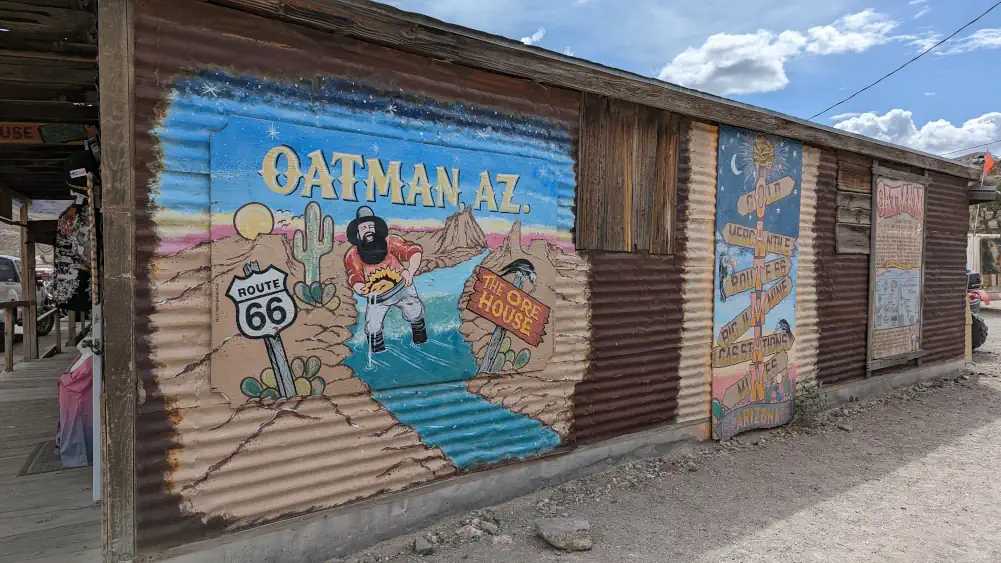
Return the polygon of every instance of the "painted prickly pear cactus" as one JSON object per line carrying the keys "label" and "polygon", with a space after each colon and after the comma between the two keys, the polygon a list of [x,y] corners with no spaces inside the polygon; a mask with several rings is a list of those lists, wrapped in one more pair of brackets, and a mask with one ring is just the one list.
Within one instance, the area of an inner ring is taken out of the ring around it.
{"label": "painted prickly pear cactus", "polygon": [[304,215],[305,231],[297,230],[293,238],[293,256],[304,265],[304,282],[297,282],[292,291],[303,303],[314,306],[325,306],[336,308],[341,302],[336,296],[336,285],[323,283],[320,278],[320,261],[323,256],[331,252],[333,248],[334,226],[332,217],[322,215],[320,204],[311,201],[306,207]]}
{"label": "painted prickly pear cactus", "polygon": [[[316,356],[310,356],[307,358],[297,357],[292,360],[290,364],[295,387],[296,396],[322,396],[327,383],[319,374],[322,364],[320,358]],[[263,370],[258,378],[250,377],[244,378],[241,383],[241,392],[250,399],[277,400],[282,397],[277,390],[277,382],[275,373],[273,368],[269,367]]]}

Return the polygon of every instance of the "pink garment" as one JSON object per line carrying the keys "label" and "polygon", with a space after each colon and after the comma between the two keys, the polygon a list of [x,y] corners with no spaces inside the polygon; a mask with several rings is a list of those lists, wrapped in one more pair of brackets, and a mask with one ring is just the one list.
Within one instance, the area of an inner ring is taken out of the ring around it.
{"label": "pink garment", "polygon": [[80,357],[60,377],[58,387],[59,409],[59,426],[57,443],[63,467],[83,467],[91,464],[93,457],[93,398],[92,393],[93,371],[93,356],[88,354],[86,358]]}

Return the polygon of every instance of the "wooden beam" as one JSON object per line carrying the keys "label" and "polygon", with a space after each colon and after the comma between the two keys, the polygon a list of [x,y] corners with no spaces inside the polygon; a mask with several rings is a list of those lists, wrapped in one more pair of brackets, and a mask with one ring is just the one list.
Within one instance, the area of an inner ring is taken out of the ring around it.
{"label": "wooden beam", "polygon": [[38,39],[50,38],[54,40],[77,42],[88,42],[94,31],[95,20],[93,14],[87,11],[67,8],[39,5],[31,0],[20,2],[8,0],[0,0],[0,22],[10,33]]}
{"label": "wooden beam", "polygon": [[21,262],[22,270],[21,275],[22,297],[29,302],[22,320],[24,354],[27,359],[38,359],[38,345],[36,325],[37,315],[37,293],[35,255],[35,246],[30,237],[27,226],[29,221],[29,205],[20,205],[20,218],[22,226],[20,230],[21,244]]}
{"label": "wooden beam", "polygon": [[872,169],[872,173],[879,176],[891,179],[906,181],[926,185],[930,183],[930,178],[926,176],[915,174],[908,172],[900,171],[876,165],[874,165]]}
{"label": "wooden beam", "polygon": [[201,0],[270,18],[329,32],[444,61],[535,81],[544,84],[601,95],[664,109],[710,123],[724,123],[799,140],[822,147],[859,153],[968,179],[979,179],[979,170],[939,156],[919,152],[797,118],[621,70],[574,58],[509,39],[450,24],[425,16],[402,11],[387,5],[361,0]]}
{"label": "wooden beam", "polygon": [[13,199],[9,191],[4,190],[0,190],[0,220],[4,220],[1,222],[12,221],[13,213]]}
{"label": "wooden beam", "polygon": [[99,106],[95,104],[55,101],[31,101],[0,99],[0,121],[13,121],[15,120],[95,124],[99,121]]}
{"label": "wooden beam", "polygon": [[56,354],[62,352],[61,331],[61,316],[59,307],[48,311],[55,315],[54,328],[55,343],[53,347]]}
{"label": "wooden beam", "polygon": [[0,65],[0,79],[9,82],[18,83],[69,85],[89,85],[94,84],[97,77],[97,71],[93,69],[82,69],[62,68],[52,65],[24,64],[13,64],[3,61]]}
{"label": "wooden beam", "polygon": [[3,44],[0,42],[0,59],[5,59],[43,61],[49,61],[57,63],[76,63],[70,66],[77,67],[81,65],[87,65],[96,66],[96,49],[90,54],[74,54],[70,52],[59,52],[55,50],[15,50],[2,48]]}
{"label": "wooden beam", "polygon": [[871,195],[864,195],[846,192],[838,192],[836,195],[836,205],[839,207],[843,207],[853,209],[858,209],[867,211],[871,210]]}
{"label": "wooden beam", "polygon": [[870,246],[871,226],[853,225],[839,222],[836,226],[836,249],[838,253],[847,254],[870,254],[871,250]]}
{"label": "wooden beam", "polygon": [[14,320],[16,316],[16,308],[7,308],[3,311],[4,321],[4,349],[5,371],[9,372],[13,370],[14,364]]}
{"label": "wooden beam", "polygon": [[886,368],[908,363],[915,360],[919,360],[928,354],[928,350],[921,350],[889,358],[870,360],[867,365],[867,370],[869,373]]}
{"label": "wooden beam", "polygon": [[[30,205],[31,199],[18,191],[10,188],[9,186],[2,182],[0,182],[0,190],[10,196],[13,200],[18,201],[25,205]],[[7,218],[13,218],[12,214]]]}
{"label": "wooden beam", "polygon": [[105,293],[116,297],[104,302],[104,318],[114,320],[103,325],[103,408],[97,411],[102,413],[102,523],[103,561],[107,563],[132,562],[136,557],[136,504],[135,429],[137,398],[137,376],[135,366],[135,217],[134,34],[135,0],[101,0],[98,5],[98,19],[101,32],[99,50],[102,89],[100,102],[101,106],[103,209],[104,268],[102,284]]}
{"label": "wooden beam", "polygon": [[837,210],[837,222],[839,223],[861,225],[870,225],[871,221],[870,213],[869,209],[838,207]]}
{"label": "wooden beam", "polygon": [[65,101],[87,103],[98,103],[98,97],[96,84],[76,85],[29,83],[5,80],[0,77],[0,93],[4,98],[28,101]]}
{"label": "wooden beam", "polygon": [[65,55],[72,58],[80,58],[88,60],[97,60],[97,43],[85,42],[73,42],[62,40],[39,40],[28,36],[3,33],[0,36],[0,49],[17,52],[30,52],[49,53]]}

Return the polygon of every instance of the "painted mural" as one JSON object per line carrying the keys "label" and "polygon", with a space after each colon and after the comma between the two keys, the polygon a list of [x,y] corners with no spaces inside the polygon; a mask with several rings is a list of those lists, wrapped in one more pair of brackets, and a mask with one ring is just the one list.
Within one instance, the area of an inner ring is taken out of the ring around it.
{"label": "painted mural", "polygon": [[712,423],[714,439],[726,440],[743,431],[777,426],[791,421],[794,413],[796,366],[789,361],[796,334],[795,296],[802,168],[802,143],[726,126],[720,126],[716,227],[716,257],[712,394]]}
{"label": "painted mural", "polygon": [[[227,513],[238,518],[329,506],[485,465],[547,453],[561,444],[572,423],[572,391],[584,373],[569,373],[553,357],[570,339],[586,341],[586,335],[561,333],[557,319],[567,307],[588,306],[578,301],[587,265],[574,252],[570,236],[575,176],[571,133],[544,119],[330,79],[312,90],[246,77],[207,73],[178,82],[157,134],[167,138],[208,126],[204,161],[193,159],[185,144],[166,145],[162,182],[192,182],[206,176],[209,200],[207,231],[170,230],[171,219],[192,212],[179,205],[159,210],[162,258],[157,263],[157,278],[169,282],[198,268],[210,269],[211,351],[207,373],[214,396],[221,397],[228,410],[200,421],[219,454],[182,459],[178,485],[194,511],[212,514],[219,508],[199,502],[199,492],[224,492],[238,472],[262,467],[277,445],[288,444],[288,466],[274,471],[315,474],[329,493],[304,489],[294,479],[278,486],[292,497],[322,499],[304,507],[291,499],[256,500],[228,505]],[[158,311],[181,306],[186,293],[158,302]]]}
{"label": "painted mural", "polygon": [[913,182],[877,177],[875,195],[877,211],[874,223],[875,251],[873,262],[875,285],[874,314],[870,359],[885,359],[920,351],[921,293],[923,266],[924,222],[924,186]]}

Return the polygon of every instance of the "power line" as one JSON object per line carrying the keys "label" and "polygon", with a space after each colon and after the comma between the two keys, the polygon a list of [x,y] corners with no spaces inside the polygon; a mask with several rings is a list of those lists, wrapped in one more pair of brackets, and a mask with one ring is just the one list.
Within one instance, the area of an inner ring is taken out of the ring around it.
{"label": "power line", "polygon": [[947,152],[943,152],[941,156],[946,156],[950,154],[954,154],[958,152],[962,152],[965,150],[972,150],[975,148],[979,148],[982,146],[989,146],[993,144],[1001,142],[1001,139],[995,139],[990,142],[985,142],[985,143],[972,146],[969,146],[965,148],[961,148]]}
{"label": "power line", "polygon": [[811,120],[837,107],[854,98],[858,95],[883,81],[922,57],[958,34],[981,19],[1000,5],[1001,1],[999,1],[977,17],[934,45],[922,52],[891,72],[887,74],[865,87],[857,91],[848,97],[834,104],[809,118]]}

